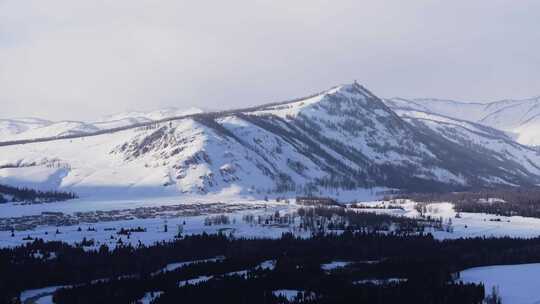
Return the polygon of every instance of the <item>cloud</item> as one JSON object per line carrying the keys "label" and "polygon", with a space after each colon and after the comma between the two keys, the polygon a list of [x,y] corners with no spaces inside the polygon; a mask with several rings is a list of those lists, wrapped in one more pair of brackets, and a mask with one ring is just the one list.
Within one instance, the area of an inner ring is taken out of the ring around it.
{"label": "cloud", "polygon": [[514,1],[491,0],[467,1],[406,1],[390,0],[368,1],[185,1],[117,0],[113,1],[27,0],[0,0],[0,117],[35,116],[56,119],[91,119],[118,111],[151,109],[167,106],[185,107],[230,108],[298,97],[355,79],[382,96],[420,97],[425,96],[481,100],[540,95],[540,34],[537,30],[537,22],[540,18],[540,2],[532,0]]}

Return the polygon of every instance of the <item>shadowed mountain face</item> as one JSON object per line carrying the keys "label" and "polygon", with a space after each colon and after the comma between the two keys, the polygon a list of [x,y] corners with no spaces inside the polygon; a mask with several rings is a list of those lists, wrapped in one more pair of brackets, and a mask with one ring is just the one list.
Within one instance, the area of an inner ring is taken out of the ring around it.
{"label": "shadowed mountain face", "polygon": [[297,100],[241,110],[216,113],[197,114],[182,118],[148,123],[142,126],[86,137],[78,137],[0,147],[0,183],[74,191],[82,196],[103,195],[165,195],[215,193],[226,191],[249,194],[288,193],[304,194],[383,187],[420,191],[449,190],[480,186],[521,185],[535,185],[540,183],[540,157],[534,149],[517,143],[505,133],[479,124],[410,109],[391,109],[379,98],[357,83],[336,87],[316,95]]}

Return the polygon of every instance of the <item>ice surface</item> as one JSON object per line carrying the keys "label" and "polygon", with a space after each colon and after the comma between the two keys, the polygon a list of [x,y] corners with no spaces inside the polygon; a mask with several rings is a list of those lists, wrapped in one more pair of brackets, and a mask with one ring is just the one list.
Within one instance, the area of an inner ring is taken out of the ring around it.
{"label": "ice surface", "polygon": [[502,303],[517,304],[529,304],[540,303],[540,290],[538,287],[538,279],[540,276],[540,264],[503,265],[480,267],[473,268],[462,271],[460,275],[461,281],[466,282],[479,283],[483,283],[487,294],[491,293],[493,287],[497,287],[502,298]]}

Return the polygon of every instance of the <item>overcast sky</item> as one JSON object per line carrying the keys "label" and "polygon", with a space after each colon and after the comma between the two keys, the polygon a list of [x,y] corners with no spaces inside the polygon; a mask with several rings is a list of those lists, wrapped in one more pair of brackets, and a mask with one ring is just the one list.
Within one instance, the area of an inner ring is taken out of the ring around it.
{"label": "overcast sky", "polygon": [[508,98],[524,98],[540,95],[540,0],[432,0],[319,1],[315,0],[269,1],[96,0],[86,1],[62,0],[0,0],[0,118],[34,116],[52,119],[91,119],[126,110],[148,110],[167,106],[184,107],[194,106],[215,109],[252,105],[304,96],[355,79],[381,97],[434,97],[484,101]]}

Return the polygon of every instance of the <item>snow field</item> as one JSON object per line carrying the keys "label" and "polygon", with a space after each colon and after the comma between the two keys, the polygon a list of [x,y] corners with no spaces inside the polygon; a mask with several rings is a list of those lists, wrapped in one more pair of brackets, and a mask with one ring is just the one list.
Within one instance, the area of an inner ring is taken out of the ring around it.
{"label": "snow field", "polygon": [[540,264],[523,264],[519,265],[503,265],[480,267],[473,268],[462,271],[460,275],[460,280],[469,283],[484,283],[486,294],[490,294],[494,287],[498,288],[499,293],[502,299],[502,303],[517,304],[532,304],[540,302],[540,290],[538,282],[540,275]]}

